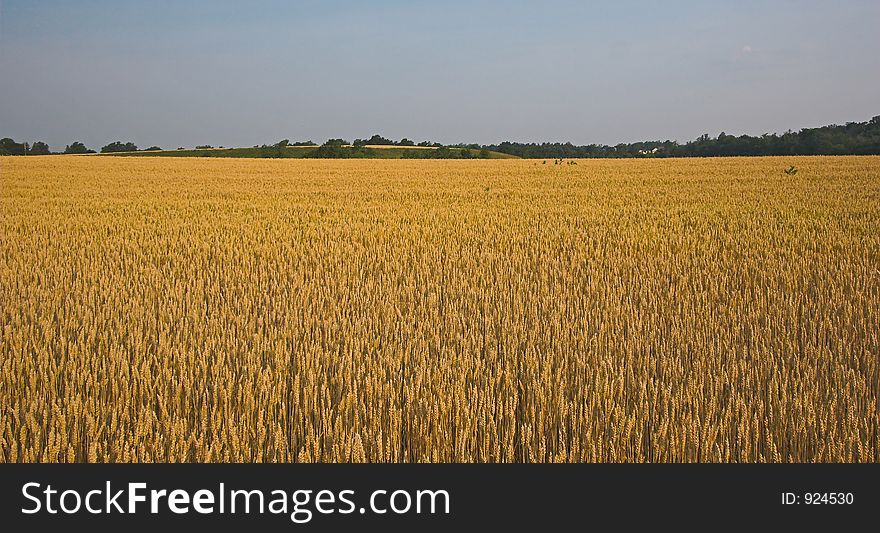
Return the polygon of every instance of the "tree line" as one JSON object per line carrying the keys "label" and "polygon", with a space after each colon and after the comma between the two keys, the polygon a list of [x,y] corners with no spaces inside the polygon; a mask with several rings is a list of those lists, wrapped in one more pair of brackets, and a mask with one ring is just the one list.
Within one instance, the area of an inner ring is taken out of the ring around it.
{"label": "tree line", "polygon": [[[356,139],[350,144],[342,139],[330,139],[320,146],[311,140],[291,142],[288,138],[272,144],[254,145],[253,148],[259,150],[260,156],[268,158],[285,157],[284,149],[288,147],[319,147],[313,157],[368,157],[372,154],[365,147],[369,145],[408,147],[429,147],[440,148],[442,144],[429,141],[423,141],[417,144],[405,137],[397,142],[376,134],[367,139]],[[0,155],[48,155],[52,153],[46,143],[39,141],[32,143],[18,143],[10,138],[3,138],[0,142]],[[132,142],[115,141],[100,148],[100,153],[110,153],[163,150],[157,145],[141,150]],[[88,148],[80,141],[76,141],[65,147],[63,154],[79,154],[96,153],[96,151]],[[470,157],[461,153],[442,152],[437,158]],[[211,144],[195,145],[196,150],[214,149]],[[480,149],[478,144],[466,147]],[[178,150],[185,150],[181,146]]]}
{"label": "tree line", "polygon": [[50,151],[48,145],[41,141],[37,141],[31,144],[27,143],[18,143],[10,138],[2,138],[0,141],[0,155],[49,155]]}
{"label": "tree line", "polygon": [[422,141],[417,144],[413,141],[403,137],[400,141],[395,141],[385,138],[378,134],[375,134],[368,139],[356,139],[352,142],[352,146],[356,148],[369,145],[382,146],[392,146],[411,147],[415,146],[424,147],[441,147],[441,144],[430,141]]}
{"label": "tree line", "polygon": [[707,134],[681,145],[675,141],[650,141],[618,144],[614,146],[595,144],[577,146],[570,143],[519,143],[506,141],[499,144],[483,146],[490,150],[526,158],[620,158],[643,157],[705,157],[795,155],[880,155],[880,115],[866,122],[849,122],[844,125],[834,125],[803,129],[798,132],[788,131],[782,134],[766,134],[759,136],[743,135],[739,136],[729,135],[723,132],[716,137],[711,137]]}
{"label": "tree line", "polygon": [[[26,142],[22,143],[18,143],[9,137],[0,139],[0,155],[50,155],[49,146],[44,142],[40,141],[36,141],[31,144]],[[102,147],[101,153],[138,151],[138,147],[133,143],[127,142],[116,141]],[[82,154],[95,153],[95,150],[89,149],[81,141],[75,141],[64,148],[63,154]],[[147,150],[162,150],[157,145],[146,149]]]}
{"label": "tree line", "polygon": [[[580,145],[570,143],[523,143],[506,141],[498,144],[485,145],[461,143],[447,146],[430,141],[415,142],[405,138],[395,142],[377,134],[367,139],[356,139],[350,144],[342,138],[329,139],[320,146],[311,141],[291,142],[287,139],[268,145],[254,145],[262,157],[285,157],[287,146],[317,147],[309,156],[319,158],[336,158],[377,157],[368,146],[431,147],[438,149],[432,151],[412,150],[403,152],[403,158],[474,158],[489,157],[489,150],[525,158],[604,158],[762,156],[777,155],[880,155],[880,114],[865,122],[849,122],[843,125],[834,125],[756,136],[719,134],[716,138],[705,134],[694,140],[683,144],[671,140],[622,143],[613,146],[600,144]],[[9,137],[0,140],[0,155],[47,155],[51,153],[46,142],[18,143]],[[115,141],[102,147],[100,153],[129,152],[140,151],[134,143]],[[64,154],[96,153],[77,140],[64,148]],[[157,146],[152,146],[142,151],[162,150]],[[198,145],[196,149],[210,149],[211,145]]]}
{"label": "tree line", "polygon": [[468,148],[455,149],[435,143],[429,144],[420,143],[419,146],[428,146],[437,148],[433,150],[409,149],[405,148],[417,146],[406,138],[397,143],[390,142],[374,142],[378,136],[373,136],[370,140],[357,139],[350,144],[346,140],[339,138],[330,139],[310,153],[305,157],[316,158],[381,158],[381,151],[385,148],[369,148],[368,145],[383,146],[393,146],[403,148],[400,157],[406,159],[468,159],[489,158],[489,149],[481,149],[474,151]]}

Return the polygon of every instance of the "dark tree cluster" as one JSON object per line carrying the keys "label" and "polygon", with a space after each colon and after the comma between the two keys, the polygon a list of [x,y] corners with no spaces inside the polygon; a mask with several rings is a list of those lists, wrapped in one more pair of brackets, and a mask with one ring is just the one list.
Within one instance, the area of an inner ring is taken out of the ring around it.
{"label": "dark tree cluster", "polygon": [[728,135],[723,132],[714,138],[706,134],[683,145],[673,141],[651,141],[631,143],[623,143],[613,146],[595,144],[578,146],[568,143],[518,143],[505,141],[499,144],[484,146],[488,149],[525,158],[553,159],[558,158],[615,158],[638,157],[711,157],[734,156],[801,155],[880,155],[880,115],[866,122],[850,122],[844,125],[832,125],[816,128],[803,129],[798,132],[789,131],[782,134],[765,134],[757,137],[745,135],[738,136]]}
{"label": "dark tree cluster", "polygon": [[[416,146],[415,142],[407,138],[403,138],[399,141],[396,142],[376,134],[368,139],[355,139],[352,144],[352,146],[357,148],[369,145],[380,146]],[[418,146],[440,146],[439,144],[428,141],[425,141],[418,144]]]}
{"label": "dark tree cluster", "polygon": [[49,155],[50,151],[48,145],[41,141],[36,141],[32,144],[26,143],[18,143],[10,138],[2,138],[0,141],[0,155]]}
{"label": "dark tree cluster", "polygon": [[[24,143],[16,143],[12,138],[4,138],[0,140],[0,155],[51,155],[49,147],[45,142],[37,141],[32,144]],[[116,141],[105,146],[101,149],[101,153],[127,152],[132,152],[138,150],[137,146],[131,142],[124,143],[120,141]],[[83,142],[79,141],[75,141],[65,147],[62,154],[87,154],[96,153],[96,151],[85,146]],[[157,146],[152,146],[144,151],[157,151],[162,149]]]}
{"label": "dark tree cluster", "polygon": [[276,143],[269,145],[264,144],[259,146],[254,147],[259,149],[259,156],[263,158],[282,158],[287,157],[290,155],[286,149],[290,145],[290,141],[288,139],[284,139]]}
{"label": "dark tree cluster", "polygon": [[80,154],[95,153],[95,150],[88,149],[82,142],[76,141],[66,146],[64,152],[66,154]]}
{"label": "dark tree cluster", "polygon": [[131,142],[122,143],[121,141],[115,141],[101,148],[101,153],[129,152],[133,152],[138,150],[137,146]]}
{"label": "dark tree cluster", "polygon": [[340,138],[329,139],[315,150],[308,155],[308,157],[317,158],[365,158],[372,157],[376,154],[374,150],[367,148],[356,140],[352,146],[348,146],[348,142]]}
{"label": "dark tree cluster", "polygon": [[409,159],[486,159],[491,156],[488,149],[452,148],[446,146],[442,146],[434,150],[407,150],[403,152],[402,158]]}
{"label": "dark tree cluster", "polygon": [[373,136],[366,140],[356,139],[355,143],[359,144],[368,145],[392,145],[396,144],[392,140],[385,138],[378,134],[374,134]]}

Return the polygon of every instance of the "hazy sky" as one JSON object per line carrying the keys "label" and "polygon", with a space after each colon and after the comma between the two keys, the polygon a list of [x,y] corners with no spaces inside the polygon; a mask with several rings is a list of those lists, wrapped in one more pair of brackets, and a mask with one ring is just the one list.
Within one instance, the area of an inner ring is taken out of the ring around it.
{"label": "hazy sky", "polygon": [[21,141],[45,140],[56,150],[77,139],[94,149],[116,139],[166,148],[199,144],[242,146],[290,140],[365,137],[377,132],[387,137],[446,142],[569,141],[580,144],[659,139],[690,140],[703,133],[754,134],[868,119],[880,112],[880,1],[546,1],[307,1],[48,1],[0,0],[0,134]]}

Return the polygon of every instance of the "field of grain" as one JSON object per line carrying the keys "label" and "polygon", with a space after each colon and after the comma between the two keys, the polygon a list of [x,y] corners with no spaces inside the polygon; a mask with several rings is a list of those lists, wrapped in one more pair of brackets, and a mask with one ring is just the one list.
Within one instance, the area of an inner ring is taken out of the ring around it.
{"label": "field of grain", "polygon": [[457,161],[181,159],[177,158],[0,157],[0,462],[322,461],[421,462],[879,462],[880,445],[880,157],[828,157],[578,161],[576,165],[524,160]]}

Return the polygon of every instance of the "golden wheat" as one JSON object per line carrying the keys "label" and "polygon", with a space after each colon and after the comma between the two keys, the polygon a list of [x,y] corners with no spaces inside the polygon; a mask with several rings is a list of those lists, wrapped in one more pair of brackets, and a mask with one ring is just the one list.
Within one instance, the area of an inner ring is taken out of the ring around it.
{"label": "golden wheat", "polygon": [[[880,462],[880,157],[821,157],[671,160],[579,161],[577,165],[542,165],[540,161],[348,161],[52,157],[0,158],[2,217],[0,252],[0,462],[355,461],[391,462],[702,461],[737,462]],[[782,171],[791,164],[800,170],[792,177]]]}

